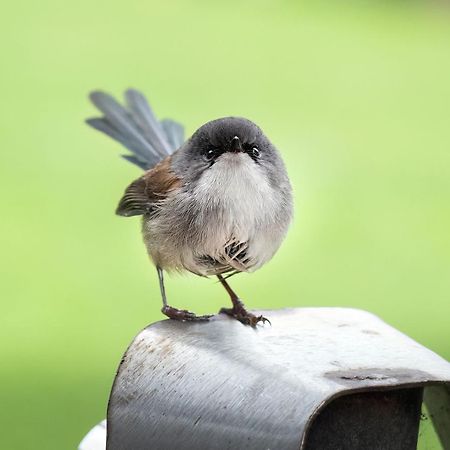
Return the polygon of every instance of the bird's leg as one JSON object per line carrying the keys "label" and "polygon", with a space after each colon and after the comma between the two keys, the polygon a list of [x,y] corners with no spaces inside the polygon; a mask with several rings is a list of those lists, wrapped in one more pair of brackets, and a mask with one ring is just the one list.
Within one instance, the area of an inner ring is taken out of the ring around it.
{"label": "bird's leg", "polygon": [[197,316],[196,314],[186,310],[182,310],[172,307],[167,304],[167,300],[165,290],[163,274],[163,270],[159,267],[157,268],[158,275],[163,306],[161,310],[163,314],[172,319],[183,321],[204,321],[209,319],[213,315],[205,315]]}
{"label": "bird's leg", "polygon": [[232,308],[221,308],[220,313],[224,313],[229,315],[235,318],[244,324],[254,326],[259,322],[267,322],[270,324],[269,320],[261,315],[257,316],[246,310],[246,309],[242,301],[238,298],[237,294],[233,291],[226,280],[221,274],[217,275],[219,280],[223,286],[230,296],[233,306]]}

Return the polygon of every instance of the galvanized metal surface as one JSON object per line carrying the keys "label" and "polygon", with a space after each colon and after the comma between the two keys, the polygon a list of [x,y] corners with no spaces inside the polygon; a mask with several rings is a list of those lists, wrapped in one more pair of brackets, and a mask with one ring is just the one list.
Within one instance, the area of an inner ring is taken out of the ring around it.
{"label": "galvanized metal surface", "polygon": [[173,449],[274,449],[297,450],[304,444],[310,424],[322,407],[335,398],[353,392],[421,386],[450,382],[450,364],[371,314],[360,310],[337,308],[302,308],[260,312],[271,319],[272,325],[253,329],[225,316],[219,316],[206,323],[182,323],[168,320],[151,325],[137,336],[124,356],[115,381],[108,410],[108,450]]}

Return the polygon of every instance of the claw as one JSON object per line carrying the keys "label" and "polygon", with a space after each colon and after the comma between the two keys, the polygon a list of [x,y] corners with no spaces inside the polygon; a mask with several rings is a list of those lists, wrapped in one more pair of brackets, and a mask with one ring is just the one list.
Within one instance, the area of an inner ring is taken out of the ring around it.
{"label": "claw", "polygon": [[248,323],[252,326],[256,326],[260,321],[261,323],[262,321],[263,325],[267,322],[271,327],[272,325],[270,321],[270,320],[263,316],[262,315],[258,316],[254,316],[253,314],[247,312],[248,316],[252,316],[254,317],[249,317],[250,321],[250,323]]}
{"label": "claw", "polygon": [[264,325],[266,322],[271,326],[272,326],[271,321],[265,317],[261,315],[261,316],[258,317],[258,321],[262,321]]}
{"label": "claw", "polygon": [[162,310],[161,308],[162,313],[171,319],[183,321],[207,321],[213,315],[204,315],[198,316],[194,313],[187,310],[182,310],[169,306],[163,306]]}
{"label": "claw", "polygon": [[220,313],[224,313],[238,320],[242,323],[254,327],[261,321],[264,325],[266,322],[272,325],[269,319],[261,315],[257,316],[251,313],[246,310],[241,301],[240,304],[236,304],[233,308],[221,308]]}

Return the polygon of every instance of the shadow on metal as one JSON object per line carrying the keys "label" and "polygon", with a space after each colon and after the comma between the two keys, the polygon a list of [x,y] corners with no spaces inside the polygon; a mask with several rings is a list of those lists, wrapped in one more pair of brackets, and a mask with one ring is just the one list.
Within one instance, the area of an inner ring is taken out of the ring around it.
{"label": "shadow on metal", "polygon": [[444,448],[450,448],[449,433],[450,425],[449,418],[450,398],[446,386],[450,386],[450,364],[437,355],[386,324],[373,315],[360,310],[339,308],[302,308],[258,312],[268,317],[273,324],[253,329],[225,316],[217,316],[206,323],[186,323],[167,320],[150,325],[135,338],[122,359],[113,387],[108,408],[107,450],[187,449],[293,449],[416,449],[423,389],[428,408]]}

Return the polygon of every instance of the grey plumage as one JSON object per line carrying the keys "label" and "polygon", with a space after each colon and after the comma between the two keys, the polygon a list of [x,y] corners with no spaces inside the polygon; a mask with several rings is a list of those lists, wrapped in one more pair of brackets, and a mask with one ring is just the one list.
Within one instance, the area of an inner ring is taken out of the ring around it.
{"label": "grey plumage", "polygon": [[153,167],[159,162],[172,153],[183,143],[184,133],[182,125],[172,120],[167,119],[160,123],[155,116],[149,104],[141,93],[130,88],[125,94],[127,108],[118,103],[112,96],[100,91],[95,91],[90,94],[91,102],[105,115],[100,118],[91,118],[86,121],[89,125],[116,140],[131,151],[134,155],[122,155],[127,160],[145,170]]}
{"label": "grey plumage", "polygon": [[183,144],[184,140],[184,127],[179,123],[173,120],[169,119],[165,119],[161,121],[162,127],[166,135],[171,146],[172,150],[176,150],[178,148]]}
{"label": "grey plumage", "polygon": [[155,149],[163,158],[169,155],[171,152],[170,146],[167,141],[167,137],[164,135],[164,131],[155,116],[150,106],[142,94],[135,90],[130,89],[125,92],[126,102],[131,116],[138,125],[147,141],[151,143]]}
{"label": "grey plumage", "polygon": [[255,123],[241,117],[227,117],[214,120],[203,125],[184,143],[183,127],[172,119],[158,120],[143,95],[134,89],[125,92],[125,107],[107,94],[97,91],[90,95],[91,100],[104,116],[87,120],[89,125],[111,137],[130,150],[133,154],[121,155],[127,160],[147,171],[127,187],[116,210],[116,214],[127,217],[141,215],[144,241],[149,255],[157,267],[163,303],[162,312],[171,318],[182,320],[205,320],[210,316],[198,316],[186,310],[179,310],[168,305],[164,288],[163,271],[188,271],[203,276],[216,275],[231,297],[233,307],[221,310],[246,324],[255,325],[268,319],[249,313],[221,275],[225,273],[251,272],[258,269],[272,258],[284,238],[292,218],[292,196],[290,183],[284,164],[278,151]]}
{"label": "grey plumage", "polygon": [[142,169],[146,171],[149,167],[148,163],[146,162],[141,161],[138,157],[131,155],[121,155],[122,157],[123,158],[131,163],[136,165]]}

